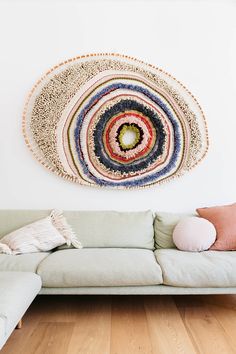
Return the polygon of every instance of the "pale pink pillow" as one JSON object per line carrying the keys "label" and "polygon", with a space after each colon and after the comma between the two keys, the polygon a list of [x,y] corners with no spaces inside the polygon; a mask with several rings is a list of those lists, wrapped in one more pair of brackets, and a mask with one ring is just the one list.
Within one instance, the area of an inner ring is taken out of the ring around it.
{"label": "pale pink pillow", "polygon": [[188,217],[181,219],[179,223],[176,226],[173,232],[173,241],[177,248],[184,251],[189,251],[194,252],[208,250],[215,241],[216,237],[216,232],[215,228],[213,224],[207,220],[202,218],[193,216],[194,217]]}

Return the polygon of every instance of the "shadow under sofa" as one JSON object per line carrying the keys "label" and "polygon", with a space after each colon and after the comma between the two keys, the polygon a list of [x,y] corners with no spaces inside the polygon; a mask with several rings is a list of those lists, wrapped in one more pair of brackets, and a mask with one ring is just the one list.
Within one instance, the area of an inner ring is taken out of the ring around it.
{"label": "shadow under sofa", "polygon": [[[14,256],[10,255],[0,254],[0,288],[4,289],[6,303],[5,308],[0,308],[0,338],[4,335],[0,342],[0,347],[4,344],[19,320],[37,294],[105,294],[109,295],[116,294],[148,294],[152,295],[157,294],[236,294],[236,252],[207,251],[203,252],[186,252],[180,251],[175,248],[160,248],[158,244],[158,213],[154,214],[150,211],[136,212],[92,211],[65,211],[64,214],[68,222],[74,230],[83,246],[83,250],[62,246],[50,252],[33,253]],[[12,231],[49,215],[50,211],[46,210],[0,210],[0,238]],[[11,295],[15,291],[14,286],[19,289],[17,298],[12,297],[13,304],[8,305],[8,290]],[[7,306],[14,307],[14,300],[19,311],[17,315],[11,312],[4,313]],[[162,237],[165,237],[165,226],[168,231],[169,225],[164,225]],[[27,287],[30,294],[26,300]],[[26,292],[20,289],[21,282]]]}

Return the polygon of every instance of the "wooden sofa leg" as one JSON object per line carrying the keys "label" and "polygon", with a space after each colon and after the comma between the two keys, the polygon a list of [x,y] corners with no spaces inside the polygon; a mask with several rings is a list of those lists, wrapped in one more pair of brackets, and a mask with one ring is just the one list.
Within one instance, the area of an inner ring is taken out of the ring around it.
{"label": "wooden sofa leg", "polygon": [[17,329],[21,329],[23,324],[23,320],[21,319],[18,323],[16,327]]}

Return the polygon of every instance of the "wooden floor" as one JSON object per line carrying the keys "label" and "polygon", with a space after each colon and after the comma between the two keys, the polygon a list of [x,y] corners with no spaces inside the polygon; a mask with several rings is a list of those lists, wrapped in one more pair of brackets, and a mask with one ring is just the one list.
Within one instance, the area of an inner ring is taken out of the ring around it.
{"label": "wooden floor", "polygon": [[156,353],[166,354],[185,353],[227,354],[236,353],[236,296],[217,295],[217,296],[101,296],[38,296],[24,317],[23,327],[13,333],[0,354],[120,354]]}

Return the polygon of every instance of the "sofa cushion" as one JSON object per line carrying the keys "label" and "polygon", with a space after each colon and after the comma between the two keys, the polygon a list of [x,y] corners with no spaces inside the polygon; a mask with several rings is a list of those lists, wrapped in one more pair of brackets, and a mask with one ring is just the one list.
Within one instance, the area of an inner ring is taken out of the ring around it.
{"label": "sofa cushion", "polygon": [[215,241],[216,237],[216,231],[214,225],[207,220],[196,216],[191,216],[193,217],[188,217],[181,219],[174,229],[173,234],[173,241],[178,249],[184,251],[196,252],[208,250]]}
{"label": "sofa cushion", "polygon": [[230,252],[208,251],[198,253],[196,252],[187,252],[171,249],[169,250],[163,249],[161,250],[156,250],[155,255],[158,262],[162,269],[163,275],[163,281],[165,285],[184,287],[236,287],[236,252]]}
{"label": "sofa cushion", "polygon": [[66,244],[70,246],[72,243],[74,247],[78,248],[82,248],[82,247],[73,231],[60,210],[56,210],[54,209],[48,216],[44,218],[29,224],[18,229],[6,235],[0,239],[0,253],[5,253],[11,255],[39,252],[46,252],[51,250],[57,247]]}
{"label": "sofa cushion", "polygon": [[19,255],[10,255],[0,254],[0,272],[3,271],[13,271],[32,272],[36,272],[38,266],[41,261],[47,257],[50,253],[46,252],[41,252],[39,253],[34,253]]}
{"label": "sofa cushion", "polygon": [[0,210],[0,238],[1,238],[5,235],[28,224],[29,224],[46,217],[50,214],[50,210]]}
{"label": "sofa cushion", "polygon": [[0,349],[28,308],[35,297],[41,289],[41,280],[39,276],[33,273],[23,272],[0,272],[0,336]]}
{"label": "sofa cushion", "polygon": [[236,216],[236,203],[228,205],[200,208],[197,209],[198,214],[203,218],[207,219],[210,222],[215,226],[217,234],[215,243],[211,246],[210,250],[227,251],[236,250],[236,221],[235,223]]}
{"label": "sofa cushion", "polygon": [[[154,244],[153,216],[151,211],[135,212],[98,211],[64,211],[64,215],[69,223],[77,234],[79,239],[84,247],[121,247],[153,249]],[[16,229],[48,216],[51,211],[45,210],[0,210],[0,238]]]}
{"label": "sofa cushion", "polygon": [[110,247],[114,248],[116,247],[137,248],[154,249],[154,243],[153,216],[151,211],[135,212],[100,211],[65,211],[64,214],[73,229],[77,234],[79,239],[84,247]]}
{"label": "sofa cushion", "polygon": [[192,216],[194,215],[186,214],[181,214],[162,212],[157,212],[156,211],[154,220],[155,246],[156,249],[162,249],[162,248],[166,249],[172,248],[176,248],[176,247],[173,241],[173,231],[175,227],[181,219],[186,217],[188,216]]}
{"label": "sofa cushion", "polygon": [[42,261],[38,268],[37,273],[41,276],[44,287],[74,287],[97,286],[120,286],[143,285],[153,285],[162,283],[162,275],[161,270],[155,259],[153,252],[149,250],[131,249],[121,249],[117,248],[113,249],[94,249],[90,248],[81,250],[73,249],[56,251]]}

